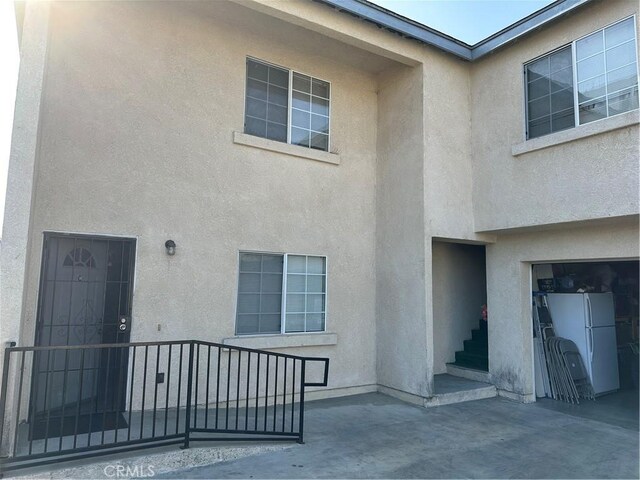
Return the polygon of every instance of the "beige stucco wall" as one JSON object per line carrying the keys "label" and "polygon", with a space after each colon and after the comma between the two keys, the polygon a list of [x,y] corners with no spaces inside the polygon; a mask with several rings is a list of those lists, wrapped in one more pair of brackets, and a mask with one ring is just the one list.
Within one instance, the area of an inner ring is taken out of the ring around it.
{"label": "beige stucco wall", "polygon": [[489,370],[491,378],[498,388],[523,395],[523,399],[534,400],[532,319],[531,314],[531,263],[619,259],[637,259],[639,253],[638,222],[626,220],[617,223],[570,229],[566,228],[539,232],[501,236],[496,244],[487,246],[487,287],[489,314],[488,328],[489,340]]}
{"label": "beige stucco wall", "polygon": [[[473,204],[476,230],[485,231],[638,214],[639,132],[637,124],[605,134],[593,136],[513,157],[511,148],[525,141],[523,67],[524,63],[616,21],[638,12],[638,2],[630,0],[595,1],[578,11],[471,65],[471,112],[473,164]],[[614,119],[600,120],[602,126]],[[575,133],[580,127],[564,132]]]}
{"label": "beige stucco wall", "polygon": [[[33,260],[29,254],[33,238],[31,234],[31,217],[34,210],[35,191],[34,186],[36,176],[38,149],[38,135],[40,124],[40,106],[49,33],[48,28],[50,7],[47,2],[30,3],[21,9],[26,35],[21,33],[19,82],[17,88],[11,150],[8,169],[8,175],[0,260],[0,348],[3,354],[0,358],[0,367],[4,371],[4,348],[19,339],[22,318],[25,312],[24,288],[29,263]],[[0,456],[10,453],[11,441],[16,424],[13,420],[12,413],[16,407],[19,385],[17,379],[17,355],[13,355],[13,363],[9,363],[7,386],[7,401],[3,429],[4,438],[0,438]]]}
{"label": "beige stucco wall", "polygon": [[426,397],[430,393],[429,372],[426,353],[430,350],[426,319],[426,297],[425,278],[426,266],[430,259],[425,243],[424,216],[423,204],[418,200],[424,196],[423,173],[423,123],[422,84],[423,72],[421,67],[405,68],[396,70],[381,78],[378,96],[378,145],[376,215],[376,255],[377,267],[376,308],[377,342],[377,382],[386,387]]}
{"label": "beige stucco wall", "polygon": [[433,330],[434,374],[446,373],[446,363],[455,362],[455,352],[463,349],[463,341],[471,338],[471,329],[478,329],[481,307],[486,301],[486,272],[484,247],[480,246],[434,241],[432,246],[433,304]]}
{"label": "beige stucco wall", "polygon": [[29,261],[28,254],[30,241],[30,223],[34,202],[34,189],[40,120],[40,105],[44,74],[44,61],[47,54],[49,13],[50,9],[48,3],[29,4],[25,11],[25,18],[28,34],[22,37],[19,79],[16,99],[11,151],[7,176],[13,180],[7,182],[6,202],[2,237],[3,241],[0,272],[1,284],[0,317],[6,320],[0,323],[0,343],[16,340],[19,334],[19,322],[5,321],[11,318],[20,318],[23,313],[24,304],[23,291],[26,266]]}
{"label": "beige stucco wall", "polygon": [[[25,285],[26,297],[21,342],[32,344],[43,230],[134,236],[138,241],[132,340],[195,338],[218,341],[234,334],[238,250],[319,254],[329,256],[327,331],[338,334],[337,346],[287,348],[286,352],[332,357],[330,388],[383,386],[420,396],[432,395],[432,376],[445,357],[433,345],[440,329],[434,297],[441,275],[432,262],[432,239],[493,244],[488,251],[491,374],[501,388],[526,395],[531,389],[528,271],[523,266],[541,247],[570,249],[574,238],[571,222],[638,214],[638,125],[513,157],[512,146],[524,142],[522,63],[636,11],[634,2],[597,2],[472,64],[386,31],[313,1],[240,0],[232,2],[54,2],[43,97],[40,144]],[[331,150],[341,162],[339,166],[234,143],[232,134],[243,130],[245,58],[249,55],[328,80],[332,86]],[[633,256],[632,227],[618,223],[587,231],[580,258]],[[498,231],[570,222],[564,230],[497,236]],[[169,237],[178,243],[178,255],[169,259],[162,246]],[[597,235],[624,234],[610,247]],[[15,313],[11,325],[21,322]]]}
{"label": "beige stucco wall", "polygon": [[[337,346],[290,348],[286,352],[331,357],[330,388],[375,385],[376,324],[375,211],[377,80],[375,73],[352,67],[348,61],[355,52],[346,48],[336,53],[311,48],[315,39],[305,32],[236,5],[191,4],[184,8],[181,3],[59,3],[52,4],[51,38],[42,111],[41,153],[33,227],[33,261],[29,264],[27,311],[24,319],[23,342],[29,345],[33,340],[42,233],[46,230],[137,236],[138,244],[131,340],[191,338],[215,341],[234,335],[238,250],[318,254],[328,256],[327,331],[338,334]],[[332,82],[332,150],[340,153],[341,164],[337,166],[232,143],[232,133],[243,129],[245,58],[249,55],[288,67]],[[362,51],[354,63],[377,67],[390,65]],[[179,245],[175,257],[166,256],[163,243],[170,237]],[[264,31],[279,32],[265,37]]]}
{"label": "beige stucco wall", "polygon": [[471,126],[471,108],[472,104],[469,63],[433,49],[425,49],[425,70],[423,90],[424,100],[424,142],[425,224],[429,236],[434,237],[476,241],[492,241],[494,236],[477,233],[474,227]]}

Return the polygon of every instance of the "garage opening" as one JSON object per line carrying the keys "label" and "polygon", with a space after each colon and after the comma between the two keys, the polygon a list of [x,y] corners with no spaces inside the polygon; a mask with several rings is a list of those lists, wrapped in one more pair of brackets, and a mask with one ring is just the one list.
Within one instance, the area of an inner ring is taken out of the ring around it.
{"label": "garage opening", "polygon": [[534,357],[536,397],[540,406],[559,410],[629,428],[638,429],[639,379],[638,365],[640,265],[638,261],[609,261],[605,262],[585,262],[534,264],[532,268]]}

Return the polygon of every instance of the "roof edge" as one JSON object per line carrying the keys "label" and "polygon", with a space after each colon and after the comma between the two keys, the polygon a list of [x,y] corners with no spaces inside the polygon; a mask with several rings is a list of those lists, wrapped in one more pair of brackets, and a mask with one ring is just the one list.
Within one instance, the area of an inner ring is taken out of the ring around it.
{"label": "roof edge", "polygon": [[484,39],[472,45],[466,43],[453,37],[366,0],[314,0],[350,14],[404,36],[432,46],[468,61],[473,61],[481,58],[536,29],[593,0],[559,0],[525,17]]}
{"label": "roof edge", "polygon": [[426,44],[431,45],[466,60],[472,60],[471,47],[467,44],[443,33],[365,0],[314,0],[330,6],[340,11],[347,12],[364,20],[372,22],[377,25],[388,29],[403,36],[414,39]]}
{"label": "roof edge", "polygon": [[591,1],[592,0],[559,0],[525,17],[482,40],[476,43],[471,48],[472,52],[472,60],[478,59],[530,32],[550,22]]}

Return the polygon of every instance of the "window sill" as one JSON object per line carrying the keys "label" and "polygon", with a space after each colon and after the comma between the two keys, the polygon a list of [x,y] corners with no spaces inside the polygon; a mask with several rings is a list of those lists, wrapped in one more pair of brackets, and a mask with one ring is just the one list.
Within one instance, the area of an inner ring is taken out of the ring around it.
{"label": "window sill", "polygon": [[515,157],[528,153],[566,143],[612,131],[630,126],[635,125],[640,123],[640,113],[637,109],[633,111],[607,118],[566,130],[554,133],[520,143],[512,146],[512,155]]}
{"label": "window sill", "polygon": [[233,143],[261,149],[284,154],[297,157],[338,165],[341,163],[340,155],[336,154],[307,148],[299,146],[258,137],[240,132],[233,132]]}
{"label": "window sill", "polygon": [[324,332],[317,333],[283,334],[266,335],[236,336],[222,339],[222,343],[226,345],[260,349],[273,349],[337,345],[337,334]]}

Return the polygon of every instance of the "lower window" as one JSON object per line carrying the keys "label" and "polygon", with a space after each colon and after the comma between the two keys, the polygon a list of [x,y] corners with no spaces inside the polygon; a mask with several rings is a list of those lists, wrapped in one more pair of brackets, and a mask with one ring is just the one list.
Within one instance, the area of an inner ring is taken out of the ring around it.
{"label": "lower window", "polygon": [[241,252],[239,259],[239,279],[236,324],[236,335],[311,332],[325,331],[326,296],[326,257],[321,256]]}

